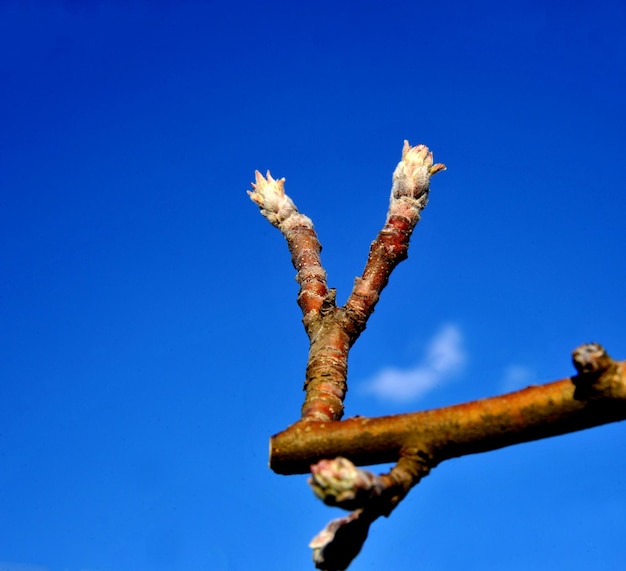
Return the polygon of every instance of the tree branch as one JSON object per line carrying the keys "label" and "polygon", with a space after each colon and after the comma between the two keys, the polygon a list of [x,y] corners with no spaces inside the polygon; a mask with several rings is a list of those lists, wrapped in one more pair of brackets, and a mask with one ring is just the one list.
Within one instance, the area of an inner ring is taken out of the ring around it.
{"label": "tree branch", "polygon": [[[609,363],[602,366],[602,373],[582,371],[576,376],[540,386],[532,386],[520,391],[439,409],[374,418],[356,417],[340,422],[309,423],[300,421],[272,437],[270,443],[270,467],[279,474],[296,474],[308,472],[311,465],[325,458],[346,457],[357,465],[370,465],[397,461],[407,450],[420,450],[432,456],[432,467],[447,459],[563,434],[626,419],[626,362],[614,362],[604,354]],[[590,359],[589,352],[597,344],[588,344],[576,349],[575,354],[584,356],[596,365],[601,359]]]}
{"label": "tree branch", "polygon": [[433,155],[424,144],[412,147],[405,140],[401,159],[393,174],[389,209],[384,227],[372,244],[363,275],[355,280],[354,288],[345,306],[337,309],[335,302],[335,290],[327,288],[326,275],[321,264],[321,245],[310,219],[299,212],[284,190],[284,178],[275,181],[268,172],[265,178],[257,171],[253,191],[248,191],[249,196],[260,208],[262,213],[286,238],[300,288],[298,302],[303,313],[303,323],[310,341],[309,356],[304,387],[306,394],[301,413],[302,421],[329,421],[342,419],[343,404],[347,388],[348,352],[364,328],[393,269],[406,258],[411,235],[427,202],[430,177],[446,167],[442,164],[433,164]]}
{"label": "tree branch", "polygon": [[323,460],[311,467],[312,476],[309,482],[317,496],[328,505],[355,510],[347,516],[333,520],[308,544],[313,550],[313,559],[317,568],[326,571],[343,571],[358,554],[367,537],[371,524],[381,516],[388,516],[414,485],[430,472],[428,459],[421,453],[410,454],[406,452],[388,474],[376,476],[370,472],[358,469],[348,460],[340,458],[330,461]]}
{"label": "tree branch", "polygon": [[[343,571],[360,551],[372,522],[381,516],[387,516],[422,478],[444,460],[572,432],[626,419],[626,362],[614,362],[599,344],[591,343],[577,348],[573,354],[576,376],[540,386],[532,386],[517,392],[433,410],[375,418],[356,417],[341,421],[347,385],[348,351],[362,333],[394,268],[408,256],[409,239],[428,200],[430,176],[446,168],[441,164],[433,164],[432,153],[423,145],[412,147],[405,141],[400,161],[394,171],[389,208],[385,224],[372,244],[362,276],[358,278],[344,307],[336,307],[335,290],[328,288],[320,257],[321,245],[310,219],[299,212],[284,190],[284,179],[274,180],[268,171],[266,178],[257,171],[250,198],[260,207],[262,213],[286,238],[300,288],[298,299],[310,344],[301,420],[270,439],[270,467],[279,474],[313,473],[310,482],[316,495],[327,504],[355,511],[331,522],[311,541],[316,567],[325,571]],[[397,462],[388,474],[376,475],[355,466],[375,464]]]}
{"label": "tree branch", "polygon": [[346,309],[357,323],[362,324],[363,329],[377,302],[380,294],[387,284],[391,273],[397,265],[408,257],[409,241],[413,231],[428,200],[430,177],[446,168],[444,164],[433,164],[433,155],[425,145],[411,147],[408,141],[404,141],[402,157],[393,174],[389,208],[384,226],[372,244],[363,274],[355,279],[353,290],[346,303]]}
{"label": "tree branch", "polygon": [[[397,463],[389,473],[377,476],[368,471],[358,469],[351,461],[341,456],[331,460],[322,460],[311,466],[312,477],[308,480],[316,495],[326,504],[354,511],[347,516],[333,520],[310,542],[316,567],[324,571],[343,571],[358,554],[373,522],[381,516],[387,516],[419,481],[443,460],[561,434],[626,419],[626,362],[618,363],[612,360],[599,344],[585,344],[574,351],[573,358],[578,374],[572,378],[502,396],[432,411],[374,419],[353,419],[333,424],[331,438],[318,432],[319,424],[312,424],[314,438],[306,427],[303,445],[318,452],[316,445],[319,436],[324,440],[322,455],[332,456],[336,454],[352,456],[355,462],[366,464],[397,459]],[[298,439],[301,422],[273,438],[273,444],[291,431]],[[306,472],[306,461],[299,466]]]}
{"label": "tree branch", "polygon": [[291,199],[285,194],[284,187],[285,178],[274,180],[268,170],[265,178],[259,171],[255,171],[256,182],[252,183],[253,191],[248,191],[251,200],[259,206],[263,215],[273,225],[279,229],[287,241],[289,250],[292,255],[292,263],[297,271],[296,280],[300,286],[298,297],[298,303],[301,308],[307,333],[311,336],[309,326],[319,318],[320,311],[328,294],[326,275],[321,263],[320,253],[322,248],[310,218],[300,213]]}

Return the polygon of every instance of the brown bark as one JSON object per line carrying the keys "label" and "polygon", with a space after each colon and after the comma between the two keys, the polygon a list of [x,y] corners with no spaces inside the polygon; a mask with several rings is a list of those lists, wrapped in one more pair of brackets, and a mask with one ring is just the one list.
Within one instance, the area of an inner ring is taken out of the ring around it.
{"label": "brown bark", "polygon": [[322,247],[311,220],[299,212],[284,190],[284,179],[274,180],[268,172],[265,178],[257,171],[250,197],[260,208],[263,215],[281,231],[287,241],[300,290],[297,299],[303,314],[303,323],[310,341],[309,357],[304,386],[306,394],[301,413],[304,421],[336,421],[343,417],[343,404],[347,388],[348,352],[363,330],[394,268],[407,257],[410,237],[428,200],[430,176],[446,168],[441,164],[433,164],[432,153],[423,145],[412,147],[405,140],[401,160],[394,171],[389,208],[384,226],[372,244],[366,265],[361,277],[356,278],[353,290],[345,306],[337,309],[335,302],[335,290],[328,288],[320,256]]}
{"label": "brown bark", "polygon": [[[626,362],[621,362],[608,370],[597,383],[581,384],[584,374],[540,386],[532,386],[516,392],[448,407],[419,412],[374,418],[356,417],[339,422],[314,423],[301,421],[272,437],[270,445],[270,466],[276,473],[287,474],[307,473],[311,465],[324,458],[344,457],[359,465],[370,465],[397,461],[405,451],[420,450],[432,456],[432,467],[444,460],[468,454],[484,452],[520,443],[563,434],[626,419]],[[609,381],[611,390],[603,396],[589,397],[590,387]]]}
{"label": "brown bark", "polygon": [[[590,343],[577,348],[572,356],[578,375],[541,386],[532,386],[517,392],[433,410],[375,418],[356,417],[341,421],[347,384],[349,350],[361,334],[394,268],[407,257],[410,237],[428,200],[430,176],[446,168],[441,164],[433,164],[432,154],[423,144],[411,148],[405,140],[402,157],[394,172],[390,202],[385,224],[372,244],[362,276],[357,278],[345,306],[336,307],[334,290],[328,288],[320,257],[321,245],[310,219],[299,212],[284,191],[284,179],[274,180],[268,172],[265,178],[257,172],[250,197],[260,208],[262,213],[286,238],[300,288],[298,299],[310,345],[305,384],[306,395],[299,421],[270,439],[270,467],[279,474],[305,473],[313,466],[311,484],[315,492],[325,503],[354,511],[347,516],[331,521],[310,543],[317,568],[328,571],[345,570],[366,540],[370,524],[381,516],[387,516],[404,497],[434,467],[444,460],[550,437],[626,419],[626,362],[614,362],[599,344]],[[354,465],[370,465],[395,461],[390,473],[377,476],[359,469]]]}

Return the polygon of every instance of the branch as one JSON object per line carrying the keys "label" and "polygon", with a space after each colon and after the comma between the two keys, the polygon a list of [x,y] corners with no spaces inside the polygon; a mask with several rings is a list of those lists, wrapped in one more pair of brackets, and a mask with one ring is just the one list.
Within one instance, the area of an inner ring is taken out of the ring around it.
{"label": "branch", "polygon": [[413,486],[429,473],[430,469],[422,454],[418,453],[413,455],[405,454],[388,474],[377,476],[368,471],[358,469],[348,460],[340,458],[330,461],[322,461],[311,467],[312,477],[308,480],[315,493],[328,505],[354,510],[350,515],[332,521],[308,544],[313,550],[313,559],[317,568],[326,571],[344,571],[359,553],[367,537],[371,524],[381,516],[388,516],[395,507],[407,494]]}
{"label": "branch", "polygon": [[356,322],[363,325],[363,330],[367,320],[373,311],[380,294],[387,284],[391,273],[397,265],[408,257],[409,240],[416,225],[420,219],[421,212],[426,206],[428,199],[430,177],[447,168],[442,164],[433,164],[433,155],[425,145],[419,145],[412,148],[405,139],[401,159],[393,173],[390,203],[385,224],[371,246],[367,262],[361,277],[357,277],[351,294],[346,303],[346,308]]}
{"label": "branch", "polygon": [[297,271],[296,280],[300,286],[298,301],[304,316],[305,327],[317,318],[328,294],[326,275],[321,263],[320,253],[322,248],[311,220],[299,212],[291,199],[285,194],[284,187],[285,178],[274,180],[268,170],[265,178],[259,171],[255,171],[256,182],[252,183],[253,191],[248,191],[251,200],[259,206],[262,214],[273,225],[279,229],[287,241],[289,250],[292,255],[292,262]]}
{"label": "branch", "polygon": [[[374,418],[356,417],[340,422],[306,423],[298,422],[270,439],[270,467],[279,474],[299,474],[308,472],[311,465],[325,458],[346,457],[357,465],[370,465],[397,461],[405,451],[419,450],[430,455],[433,467],[447,459],[563,434],[626,419],[626,362],[614,362],[596,343],[580,346],[573,354],[579,375],[540,386],[532,386],[520,391],[448,407],[419,412]],[[596,367],[596,371],[589,371],[589,367]]]}
{"label": "branch", "polygon": [[[412,147],[405,141],[400,162],[394,170],[390,202],[385,224],[372,244],[362,276],[358,277],[344,307],[336,307],[335,290],[328,288],[320,257],[321,245],[310,219],[299,212],[284,190],[284,179],[274,180],[268,171],[266,178],[257,171],[250,198],[260,207],[262,213],[286,238],[300,288],[298,299],[310,344],[301,420],[270,439],[270,467],[279,474],[313,473],[310,482],[317,496],[327,504],[355,511],[329,523],[311,543],[317,568],[327,571],[343,571],[360,551],[372,522],[381,516],[387,516],[422,478],[444,460],[571,432],[626,419],[626,362],[614,362],[599,344],[584,344],[573,352],[575,376],[541,386],[532,386],[517,392],[434,410],[376,418],[355,417],[341,422],[347,385],[347,362],[349,350],[361,334],[396,266],[408,256],[409,240],[428,199],[430,177],[446,167],[433,162],[432,153],[423,145]],[[375,464],[397,462],[388,474],[376,475],[355,466]]]}
{"label": "branch", "polygon": [[[331,434],[318,433],[319,424],[312,425],[314,438],[307,429],[302,444],[317,454],[319,438],[323,440],[321,455],[345,454],[362,464],[399,460],[389,473],[377,476],[368,471],[359,469],[349,460],[340,456],[332,460],[322,460],[311,466],[309,483],[318,497],[328,505],[355,511],[347,516],[333,520],[310,542],[316,567],[324,571],[343,571],[358,554],[367,537],[371,525],[377,518],[388,515],[418,482],[443,460],[561,434],[626,419],[626,361],[618,363],[612,360],[599,344],[585,344],[574,351],[573,358],[578,374],[572,378],[498,397],[421,413],[374,419],[354,419],[332,424]],[[273,438],[273,445],[291,431],[298,437],[299,424]],[[299,466],[305,472],[307,461]]]}
{"label": "branch", "polygon": [[320,257],[321,245],[310,219],[299,212],[284,190],[284,178],[275,181],[268,172],[265,178],[257,171],[250,198],[260,207],[262,213],[286,238],[300,288],[298,302],[303,313],[303,323],[310,341],[309,356],[306,372],[305,388],[306,394],[301,413],[302,420],[323,421],[339,420],[343,415],[343,403],[347,389],[347,363],[349,350],[362,332],[394,268],[407,257],[410,236],[427,202],[430,177],[446,167],[442,164],[433,164],[433,155],[424,144],[412,147],[405,140],[401,160],[393,173],[390,203],[385,224],[372,245],[363,275],[355,280],[354,288],[345,306],[336,308],[334,289],[328,289]]}

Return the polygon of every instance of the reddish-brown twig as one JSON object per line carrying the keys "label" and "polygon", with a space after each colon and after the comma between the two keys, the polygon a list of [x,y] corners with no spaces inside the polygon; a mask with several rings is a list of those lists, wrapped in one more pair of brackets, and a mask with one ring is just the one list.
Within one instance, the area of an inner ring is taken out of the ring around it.
{"label": "reddish-brown twig", "polygon": [[305,385],[306,396],[301,413],[302,421],[326,421],[339,420],[343,415],[343,403],[347,389],[347,364],[349,350],[363,330],[393,269],[406,257],[412,232],[428,199],[430,176],[446,168],[441,164],[433,164],[433,155],[425,145],[411,146],[405,140],[401,159],[393,174],[389,209],[384,227],[374,241],[362,276],[355,279],[354,288],[344,307],[337,307],[335,303],[335,291],[327,288],[326,277],[320,260],[321,245],[310,219],[299,212],[292,201],[284,192],[284,179],[274,180],[268,172],[265,178],[257,171],[250,197],[260,208],[262,213],[286,238],[300,287],[298,301],[303,313],[303,321],[310,343]]}

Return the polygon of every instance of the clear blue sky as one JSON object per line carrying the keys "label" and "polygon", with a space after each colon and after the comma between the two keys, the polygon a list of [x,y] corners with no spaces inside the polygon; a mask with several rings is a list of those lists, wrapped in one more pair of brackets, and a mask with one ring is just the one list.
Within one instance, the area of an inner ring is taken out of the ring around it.
{"label": "clear blue sky", "polygon": [[[2,0],[0,10],[0,571],[264,571],[313,569],[307,543],[337,512],[318,504],[301,476],[281,478],[267,469],[268,437],[298,419],[308,344],[295,300],[297,287],[284,240],[245,195],[256,169],[287,177],[286,192],[316,224],[330,281],[342,304],[385,217],[392,171],[400,157],[403,139],[428,145],[449,170],[433,179],[430,202],[415,233],[408,260],[399,267],[351,357],[347,414],[378,415],[453,404],[571,375],[570,351],[582,342],[600,341],[615,358],[626,359],[625,255],[626,6],[622,0],[474,2],[197,2]],[[378,521],[352,570],[623,570],[626,566],[626,424],[616,425],[445,463],[424,480],[388,520]]]}

